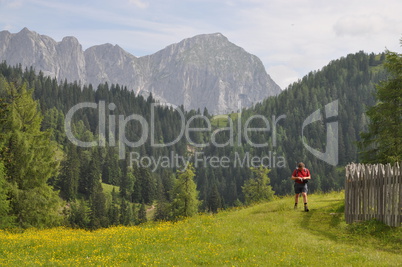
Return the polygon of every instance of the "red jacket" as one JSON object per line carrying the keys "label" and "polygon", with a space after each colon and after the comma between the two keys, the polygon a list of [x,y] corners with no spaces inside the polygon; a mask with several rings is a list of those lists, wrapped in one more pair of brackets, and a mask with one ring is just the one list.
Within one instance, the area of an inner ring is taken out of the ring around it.
{"label": "red jacket", "polygon": [[[304,169],[300,171],[299,169],[295,169],[292,175],[294,177],[301,177],[299,178],[309,177],[310,175],[310,171],[306,168],[304,168]],[[303,182],[299,180],[295,180],[295,182],[300,184],[304,184]]]}

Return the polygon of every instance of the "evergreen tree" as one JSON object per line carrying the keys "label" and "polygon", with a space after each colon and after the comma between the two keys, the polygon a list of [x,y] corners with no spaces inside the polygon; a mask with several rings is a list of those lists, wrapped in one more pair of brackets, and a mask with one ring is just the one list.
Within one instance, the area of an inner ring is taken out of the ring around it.
{"label": "evergreen tree", "polygon": [[61,165],[61,169],[58,184],[59,184],[60,192],[61,197],[66,200],[69,201],[73,200],[77,198],[78,190],[78,186],[80,175],[80,163],[78,155],[76,146],[69,143],[67,155],[67,159],[63,161]]}
{"label": "evergreen tree", "polygon": [[212,212],[213,213],[217,213],[219,208],[221,208],[221,198],[215,181],[212,186],[212,191],[211,189],[209,194],[208,201],[208,211]]}
{"label": "evergreen tree", "polygon": [[189,217],[195,215],[198,211],[199,202],[198,197],[198,192],[196,188],[196,185],[193,179],[195,175],[193,166],[190,163],[183,172],[179,172],[174,187],[172,191],[172,201],[171,205],[172,219],[177,219],[181,217]]}
{"label": "evergreen tree", "polygon": [[85,200],[76,200],[72,202],[70,202],[70,211],[68,217],[68,222],[71,227],[76,228],[89,228],[90,224],[90,216],[91,212],[90,208],[88,204]]}
{"label": "evergreen tree", "polygon": [[265,200],[272,200],[274,195],[274,191],[272,191],[272,187],[269,185],[270,181],[268,177],[269,169],[268,169],[261,166],[258,168],[251,167],[252,172],[254,177],[251,178],[245,182],[244,186],[242,186],[243,191],[245,198],[246,204],[249,204]]}
{"label": "evergreen tree", "polygon": [[44,131],[49,130],[51,133],[51,140],[55,141],[60,144],[64,144],[65,143],[66,135],[64,129],[64,114],[55,107],[52,107],[54,108],[45,111],[41,129]]}
{"label": "evergreen tree", "polygon": [[142,200],[143,200],[145,204],[151,205],[155,199],[156,187],[155,179],[147,168],[140,168],[140,179],[142,179],[141,185],[142,193]]}
{"label": "evergreen tree", "polygon": [[140,224],[139,223],[139,210],[136,204],[133,203],[131,206],[132,210],[133,218],[134,225]]}
{"label": "evergreen tree", "polygon": [[106,207],[106,198],[104,193],[103,192],[102,186],[99,182],[98,184],[96,184],[92,194],[89,201],[91,210],[91,214],[90,219],[91,217],[90,225],[91,229],[97,229],[101,227],[107,227],[109,224]]}
{"label": "evergreen tree", "polygon": [[151,205],[153,202],[156,196],[156,183],[154,178],[148,169],[143,167],[134,167],[134,177],[135,175],[134,187],[132,195],[133,202],[140,203],[144,202],[146,204]]}
{"label": "evergreen tree", "polygon": [[132,224],[134,219],[133,218],[132,209],[129,202],[122,198],[121,202],[120,213],[120,224],[125,225],[127,226]]}
{"label": "evergreen tree", "polygon": [[118,154],[114,148],[110,147],[107,151],[106,158],[103,166],[102,177],[102,181],[108,184],[116,185],[120,185],[121,174],[122,176],[119,164]]}
{"label": "evergreen tree", "polygon": [[146,209],[145,203],[142,203],[138,212],[138,223],[143,223],[147,222]]}
{"label": "evergreen tree", "polygon": [[[378,85],[377,88],[376,97],[378,102],[373,106],[368,109],[367,114],[370,119],[368,127],[368,132],[361,134],[363,140],[360,143],[360,147],[364,149],[362,153],[363,161],[367,163],[392,163],[402,161],[402,72],[402,54],[386,50],[386,59],[384,66],[389,74],[389,78]],[[402,38],[401,43],[402,46]]]}
{"label": "evergreen tree", "polygon": [[160,220],[164,221],[169,219],[169,204],[166,197],[165,192],[164,184],[160,178],[157,184],[157,192],[158,190],[157,197],[157,201],[155,214],[153,219],[156,221]]}
{"label": "evergreen tree", "polygon": [[[14,218],[9,215],[10,207],[10,201],[8,200],[9,186],[8,182],[6,181],[4,164],[1,160],[1,156],[0,158],[0,229],[10,226]],[[2,129],[2,124],[6,121],[2,118],[4,118],[7,107],[6,103],[4,103],[3,99],[0,98],[0,129]],[[1,147],[0,151],[2,151]]]}
{"label": "evergreen tree", "polygon": [[32,99],[32,91],[26,90],[26,85],[16,87],[10,83],[5,88],[0,86],[0,90],[4,92],[9,103],[8,109],[4,117],[3,130],[0,134],[1,135],[0,142],[3,147],[1,154],[4,159],[6,176],[7,181],[11,186],[10,194],[11,214],[15,215],[18,224],[23,227],[35,226],[36,227],[44,227],[56,225],[60,224],[61,218],[59,212],[61,204],[57,193],[47,183],[50,178],[56,176],[59,168],[59,161],[56,157],[57,148],[54,143],[49,140],[50,133],[40,131],[41,125],[42,117],[37,107],[37,102]]}
{"label": "evergreen tree", "polygon": [[156,206],[156,210],[154,216],[154,220],[157,221],[165,221],[169,220],[169,209],[170,207],[169,202],[168,202],[164,199],[159,199]]}
{"label": "evergreen tree", "polygon": [[100,187],[101,189],[101,177],[100,162],[98,153],[93,149],[87,156],[84,160],[84,162],[81,168],[79,184],[79,189],[82,194],[88,199],[97,192]]}
{"label": "evergreen tree", "polygon": [[131,198],[133,203],[141,203],[143,202],[142,191],[142,177],[140,172],[139,167],[134,165],[133,168],[134,177],[136,178],[134,181],[133,191],[131,195],[132,196]]}
{"label": "evergreen tree", "polygon": [[4,167],[3,163],[0,160],[0,229],[1,229],[12,226],[12,223],[14,219],[13,217],[9,215],[10,209],[10,202],[8,199],[8,193],[9,187],[8,189],[8,184],[5,178]]}
{"label": "evergreen tree", "polygon": [[120,187],[120,195],[122,198],[127,200],[131,202],[132,195],[133,189],[135,182],[134,170],[131,168],[130,167],[126,167],[124,174],[121,176]]}
{"label": "evergreen tree", "polygon": [[111,203],[110,203],[108,211],[109,224],[112,225],[119,225],[120,223],[120,210],[118,204],[118,200],[117,198],[118,194],[115,190],[115,188],[113,188],[111,193],[112,197]]}

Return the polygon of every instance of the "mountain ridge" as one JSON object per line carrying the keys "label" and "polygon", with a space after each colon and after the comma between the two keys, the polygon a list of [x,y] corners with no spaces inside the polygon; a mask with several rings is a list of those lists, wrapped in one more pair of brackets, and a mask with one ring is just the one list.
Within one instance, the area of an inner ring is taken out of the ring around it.
{"label": "mountain ridge", "polygon": [[0,31],[0,60],[12,65],[20,64],[24,67],[34,67],[37,71],[41,71],[46,75],[59,80],[78,81],[84,84],[92,84],[95,88],[100,84],[107,82],[124,86],[138,94],[146,96],[152,93],[157,100],[179,106],[183,105],[185,109],[202,109],[206,107],[210,113],[216,114],[229,113],[237,110],[240,102],[242,107],[249,107],[267,97],[279,94],[281,89],[266,72],[261,60],[257,57],[247,52],[242,48],[232,43],[222,33],[202,34],[191,37],[170,45],[152,54],[140,57],[132,55],[119,46],[108,43],[92,46],[84,50],[76,37],[67,36],[58,42],[48,36],[39,34],[25,27],[19,33],[11,33],[7,31]]}

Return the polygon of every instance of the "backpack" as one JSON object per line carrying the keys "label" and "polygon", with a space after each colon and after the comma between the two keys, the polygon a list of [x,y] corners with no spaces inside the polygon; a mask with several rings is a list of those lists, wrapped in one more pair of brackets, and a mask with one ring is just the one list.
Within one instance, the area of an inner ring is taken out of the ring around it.
{"label": "backpack", "polygon": [[[304,185],[305,184],[308,183],[309,180],[303,180]],[[296,177],[298,174],[299,170],[300,169],[296,168]],[[308,168],[303,168],[306,169]]]}

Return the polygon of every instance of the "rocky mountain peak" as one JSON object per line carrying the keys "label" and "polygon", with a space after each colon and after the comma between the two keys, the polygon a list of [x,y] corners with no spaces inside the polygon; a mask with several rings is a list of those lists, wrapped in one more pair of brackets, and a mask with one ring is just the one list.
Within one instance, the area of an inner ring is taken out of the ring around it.
{"label": "rocky mountain peak", "polygon": [[64,37],[60,43],[61,44],[63,44],[73,46],[77,46],[81,47],[80,43],[79,43],[78,39],[72,36],[66,36],[68,37]]}
{"label": "rocky mountain peak", "polygon": [[0,60],[12,65],[20,64],[24,67],[32,67],[60,80],[79,81],[83,84],[92,84],[95,88],[99,83],[119,84],[145,96],[151,93],[160,101],[183,106],[187,109],[202,109],[206,107],[212,114],[227,113],[237,110],[239,100],[244,108],[269,96],[278,94],[281,90],[266,72],[262,62],[255,56],[248,53],[242,48],[232,43],[222,33],[203,34],[188,38],[167,47],[153,54],[138,58],[128,53],[118,45],[106,44],[94,46],[83,51],[79,41],[74,37],[64,37],[61,42],[57,42],[50,38],[24,28],[18,33],[12,34],[7,31],[0,32]]}

